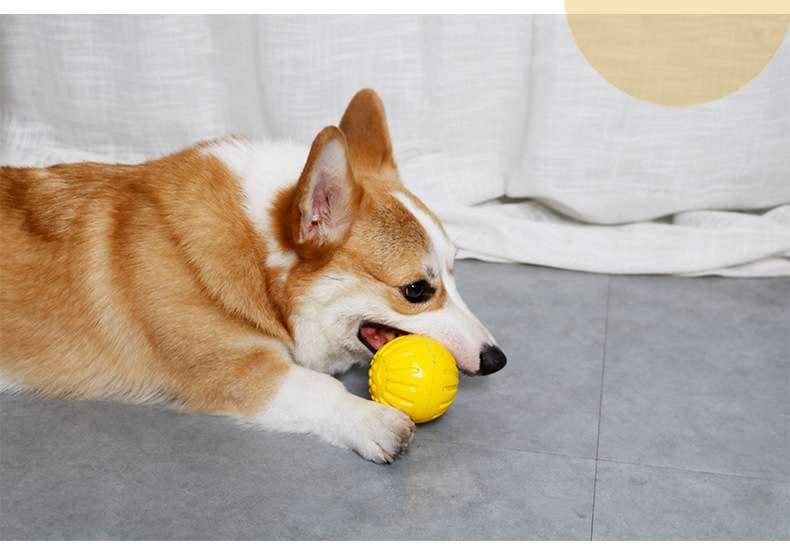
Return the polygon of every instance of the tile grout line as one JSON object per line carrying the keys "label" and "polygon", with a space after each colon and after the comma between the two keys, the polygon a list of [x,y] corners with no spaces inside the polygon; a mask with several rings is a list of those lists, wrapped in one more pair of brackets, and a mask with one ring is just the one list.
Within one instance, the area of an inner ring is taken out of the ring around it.
{"label": "tile grout line", "polygon": [[[790,484],[790,476],[768,476],[748,475],[731,472],[723,472],[641,462],[598,457],[598,461],[615,464],[697,474],[702,474],[728,478],[735,478],[747,480],[755,480]],[[449,440],[431,437],[420,437],[419,442],[438,445],[447,445],[465,448],[489,450],[495,452],[509,452],[541,456],[549,456],[582,461],[595,462],[597,458],[578,455],[525,448],[505,447],[497,447],[488,445]]]}
{"label": "tile grout line", "polygon": [[688,473],[709,475],[717,477],[774,482],[790,484],[790,476],[769,476],[747,475],[743,474],[714,471],[664,465],[639,462],[632,462],[608,458],[599,458],[598,461],[623,465],[670,471],[676,471]]}
{"label": "tile grout line", "polygon": [[472,448],[483,449],[498,452],[512,452],[516,453],[565,458],[573,460],[590,461],[594,461],[593,457],[580,456],[558,452],[554,452],[525,448],[518,448],[498,447],[482,444],[478,444],[465,442],[440,439],[429,437],[420,438],[420,442],[426,442],[436,444],[443,444],[466,448]]}
{"label": "tile grout line", "polygon": [[601,360],[602,364],[600,383],[599,404],[596,437],[596,444],[594,474],[593,489],[592,506],[590,528],[590,541],[593,541],[594,531],[594,524],[596,504],[597,484],[599,455],[602,406],[604,387],[605,371],[608,337],[609,315],[611,287],[611,274],[607,276],[607,290],[605,312],[603,344]]}

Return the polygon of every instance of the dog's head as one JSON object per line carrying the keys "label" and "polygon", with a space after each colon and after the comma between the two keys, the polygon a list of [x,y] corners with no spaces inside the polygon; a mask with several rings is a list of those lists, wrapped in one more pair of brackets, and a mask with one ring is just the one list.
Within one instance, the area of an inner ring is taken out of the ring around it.
{"label": "dog's head", "polygon": [[493,373],[505,366],[506,358],[489,332],[465,305],[457,291],[453,275],[455,249],[437,217],[402,184],[392,153],[392,147],[383,106],[375,92],[363,89],[352,99],[338,127],[326,127],[315,139],[297,186],[281,197],[285,204],[280,224],[284,245],[293,249],[300,258],[287,283],[295,306],[292,319],[297,359],[308,366],[323,366],[327,361],[339,364],[366,359],[386,342],[405,333],[425,334],[439,341],[451,351],[461,371],[472,375]]}

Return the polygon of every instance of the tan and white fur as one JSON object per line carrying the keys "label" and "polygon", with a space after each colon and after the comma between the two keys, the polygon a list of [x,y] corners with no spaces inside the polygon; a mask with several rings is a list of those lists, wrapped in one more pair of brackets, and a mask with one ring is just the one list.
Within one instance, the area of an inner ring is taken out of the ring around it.
{"label": "tan and white fur", "polygon": [[402,185],[395,162],[383,107],[376,93],[363,89],[352,99],[340,124],[322,129],[309,149],[290,143],[255,142],[235,137],[206,142],[164,158],[137,165],[84,163],[55,165],[48,168],[0,167],[0,388],[57,397],[167,403],[183,411],[231,416],[267,430],[311,433],[378,463],[390,462],[410,444],[415,424],[402,412],[350,394],[333,375],[370,358],[372,352],[394,336],[409,332],[433,336],[452,351],[461,370],[471,375],[494,372],[506,364],[491,335],[463,303],[454,285],[453,270],[454,248],[436,217]]}

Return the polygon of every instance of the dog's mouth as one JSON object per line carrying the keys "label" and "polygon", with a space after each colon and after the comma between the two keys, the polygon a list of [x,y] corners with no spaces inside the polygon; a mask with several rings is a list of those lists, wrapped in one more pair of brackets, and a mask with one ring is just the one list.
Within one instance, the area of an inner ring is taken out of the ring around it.
{"label": "dog's mouth", "polygon": [[358,331],[358,338],[372,353],[376,353],[380,348],[390,341],[398,337],[409,333],[396,328],[378,323],[366,321],[361,324]]}

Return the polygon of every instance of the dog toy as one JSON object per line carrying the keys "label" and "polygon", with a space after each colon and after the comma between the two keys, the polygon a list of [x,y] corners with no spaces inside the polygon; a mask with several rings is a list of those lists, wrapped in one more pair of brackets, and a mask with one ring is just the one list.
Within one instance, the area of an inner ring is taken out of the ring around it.
{"label": "dog toy", "polygon": [[426,336],[410,334],[397,337],[386,344],[377,351],[372,360],[369,372],[369,386],[371,397],[374,401],[394,407],[408,414],[415,423],[424,423],[435,419],[444,414],[453,402],[457,392],[458,380],[458,372],[455,360],[450,352],[438,342]]}

